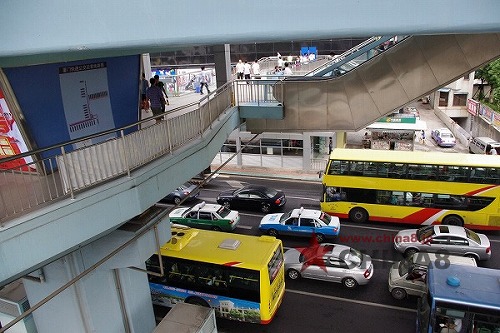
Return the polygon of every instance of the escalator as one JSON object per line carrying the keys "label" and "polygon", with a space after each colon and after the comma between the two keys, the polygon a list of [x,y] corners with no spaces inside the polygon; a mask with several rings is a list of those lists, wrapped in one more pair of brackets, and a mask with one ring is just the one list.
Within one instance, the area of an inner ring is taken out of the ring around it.
{"label": "escalator", "polygon": [[254,133],[267,132],[326,131],[358,131],[396,109],[400,108],[410,102],[427,95],[439,88],[488,63],[500,56],[500,34],[429,35],[411,36],[399,42],[392,47],[345,72],[338,76],[316,76],[290,77],[276,83],[274,91],[275,98],[284,104],[284,119],[247,119],[246,124],[247,130]]}

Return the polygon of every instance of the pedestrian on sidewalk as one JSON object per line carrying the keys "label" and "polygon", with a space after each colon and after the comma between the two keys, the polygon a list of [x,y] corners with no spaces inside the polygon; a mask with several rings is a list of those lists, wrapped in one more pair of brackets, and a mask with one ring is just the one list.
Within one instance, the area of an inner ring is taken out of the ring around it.
{"label": "pedestrian on sidewalk", "polygon": [[246,61],[245,60],[244,67],[244,77],[246,81],[247,79],[246,83],[248,84],[251,82],[247,81],[251,79],[251,65]]}
{"label": "pedestrian on sidewalk", "polygon": [[[154,77],[150,79],[151,86],[147,90],[146,95],[150,102],[150,106],[153,114],[153,116],[158,116],[164,112],[166,102],[161,88],[156,85],[156,81]],[[156,123],[160,123],[163,117],[156,118]]]}
{"label": "pedestrian on sidewalk", "polygon": [[203,66],[201,67],[200,80],[199,78],[200,84],[200,94],[204,95],[203,94],[203,88],[205,85],[208,95],[210,92],[208,85],[211,80],[211,76],[209,71],[204,69],[206,68]]}
{"label": "pedestrian on sidewalk", "polygon": [[426,135],[424,130],[422,130],[421,133],[421,143],[425,145]]}
{"label": "pedestrian on sidewalk", "polygon": [[236,69],[237,79],[243,79],[244,73],[244,65],[241,59],[240,59],[236,65]]}

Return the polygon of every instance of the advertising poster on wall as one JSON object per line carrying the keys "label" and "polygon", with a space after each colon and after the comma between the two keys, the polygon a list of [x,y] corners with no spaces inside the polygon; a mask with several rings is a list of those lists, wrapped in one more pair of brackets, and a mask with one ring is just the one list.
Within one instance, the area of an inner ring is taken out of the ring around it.
{"label": "advertising poster on wall", "polygon": [[[8,107],[2,90],[0,88],[0,159],[22,153],[28,151],[26,144],[13,117],[11,112]],[[28,171],[28,167],[21,167],[32,162],[32,158],[28,157],[26,158],[22,158],[0,164],[0,169],[12,169],[20,167],[22,171]]]}
{"label": "advertising poster on wall", "polygon": [[[97,62],[95,63],[81,64],[72,66],[60,67],[59,72],[61,91],[68,132],[71,139],[81,138],[86,136],[110,129],[115,127],[112,111],[109,93],[106,62]],[[113,136],[101,137],[85,143],[85,145],[94,144],[108,139]]]}

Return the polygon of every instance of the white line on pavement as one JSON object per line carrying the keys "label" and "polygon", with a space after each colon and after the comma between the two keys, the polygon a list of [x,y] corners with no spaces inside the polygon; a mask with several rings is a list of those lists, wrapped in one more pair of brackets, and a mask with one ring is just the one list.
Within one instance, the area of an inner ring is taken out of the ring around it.
{"label": "white line on pavement", "polygon": [[286,288],[286,292],[288,292],[307,296],[316,297],[334,300],[338,301],[342,301],[346,302],[353,303],[370,306],[377,307],[385,308],[394,310],[410,312],[415,312],[416,314],[416,310],[414,309],[407,308],[388,305],[375,303],[371,302],[356,300],[344,298],[332,296],[316,294],[297,290],[287,289]]}

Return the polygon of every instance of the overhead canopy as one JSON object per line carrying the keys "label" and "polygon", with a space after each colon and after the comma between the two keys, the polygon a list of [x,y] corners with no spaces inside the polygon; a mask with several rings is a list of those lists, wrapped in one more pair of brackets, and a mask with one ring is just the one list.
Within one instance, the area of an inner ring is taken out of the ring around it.
{"label": "overhead canopy", "polygon": [[381,122],[377,122],[370,125],[366,127],[368,129],[372,131],[377,130],[404,130],[411,131],[426,130],[427,126],[425,121],[418,120],[417,119],[415,123],[399,123]]}

